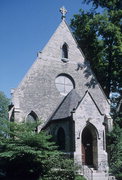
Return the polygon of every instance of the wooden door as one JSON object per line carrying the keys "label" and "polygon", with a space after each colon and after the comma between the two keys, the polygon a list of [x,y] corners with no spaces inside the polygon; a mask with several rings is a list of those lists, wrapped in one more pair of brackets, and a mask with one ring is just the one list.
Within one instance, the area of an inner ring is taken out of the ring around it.
{"label": "wooden door", "polygon": [[85,148],[83,144],[82,145],[82,163],[84,166],[86,161],[85,158]]}
{"label": "wooden door", "polygon": [[82,135],[82,160],[83,164],[92,166],[93,164],[93,140],[92,135],[89,129],[85,128]]}

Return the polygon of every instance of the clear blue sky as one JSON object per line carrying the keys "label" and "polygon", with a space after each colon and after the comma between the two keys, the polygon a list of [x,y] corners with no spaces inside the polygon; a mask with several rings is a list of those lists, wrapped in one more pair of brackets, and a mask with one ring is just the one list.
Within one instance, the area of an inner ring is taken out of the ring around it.
{"label": "clear blue sky", "polygon": [[82,8],[88,10],[90,6],[83,5],[82,2],[84,0],[0,0],[0,91],[4,92],[6,96],[10,98],[10,92],[11,88],[16,88],[36,58],[37,52],[41,50],[46,44],[53,33],[61,21],[61,15],[58,9],[64,5],[68,12],[67,17],[67,21],[70,25],[70,20],[73,16],[73,14],[77,14],[79,9]]}

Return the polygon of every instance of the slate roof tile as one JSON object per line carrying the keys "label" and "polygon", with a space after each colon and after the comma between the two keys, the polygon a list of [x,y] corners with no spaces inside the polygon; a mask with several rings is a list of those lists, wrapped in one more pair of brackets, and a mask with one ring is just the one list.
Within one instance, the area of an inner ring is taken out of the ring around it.
{"label": "slate roof tile", "polygon": [[76,109],[79,104],[80,100],[81,102],[81,98],[80,96],[76,91],[74,88],[73,90],[69,92],[67,96],[66,97],[65,96],[63,100],[54,113],[50,119],[52,120],[63,119],[67,117],[70,117],[71,116],[71,112],[75,109]]}

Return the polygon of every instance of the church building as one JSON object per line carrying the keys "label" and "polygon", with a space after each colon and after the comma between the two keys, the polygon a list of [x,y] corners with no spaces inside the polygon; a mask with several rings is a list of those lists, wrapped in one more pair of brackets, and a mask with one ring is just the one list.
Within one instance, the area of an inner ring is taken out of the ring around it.
{"label": "church building", "polygon": [[95,76],[90,67],[89,63],[85,58],[83,53],[78,44],[65,20],[66,10],[63,6],[60,10],[62,14],[62,19],[60,24],[43,50],[38,53],[37,58],[34,63],[16,89],[12,93],[12,106],[9,113],[10,119],[11,121],[22,122],[42,120],[43,124],[37,128],[37,132],[44,130],[51,134],[61,150],[73,158],[75,162],[79,165],[81,173],[89,180],[108,180],[108,156],[106,150],[106,133],[112,129],[112,120],[109,114],[110,112],[110,104]]}

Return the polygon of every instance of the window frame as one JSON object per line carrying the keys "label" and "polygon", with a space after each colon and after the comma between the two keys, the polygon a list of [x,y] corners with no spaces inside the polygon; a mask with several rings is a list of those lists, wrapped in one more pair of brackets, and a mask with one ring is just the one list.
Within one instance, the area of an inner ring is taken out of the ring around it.
{"label": "window frame", "polygon": [[[70,75],[66,74],[59,74],[55,79],[55,85],[60,94],[65,96],[66,95],[73,89],[75,89],[75,84],[74,80]],[[62,87],[62,91],[61,89]]]}

